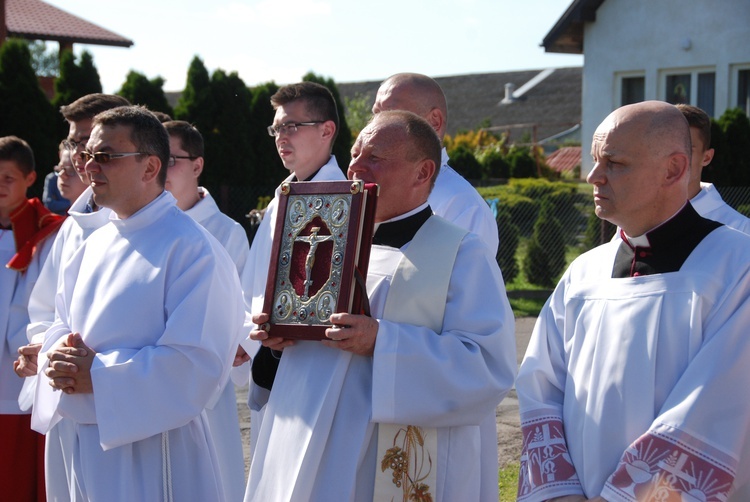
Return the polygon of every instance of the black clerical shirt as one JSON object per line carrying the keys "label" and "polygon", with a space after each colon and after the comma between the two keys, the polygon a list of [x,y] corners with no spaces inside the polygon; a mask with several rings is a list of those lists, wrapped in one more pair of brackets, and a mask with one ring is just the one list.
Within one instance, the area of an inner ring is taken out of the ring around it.
{"label": "black clerical shirt", "polygon": [[616,255],[612,273],[612,278],[619,278],[673,272],[678,271],[691,253],[706,236],[722,224],[702,217],[695,211],[689,201],[674,217],[646,234],[650,247],[633,246],[624,236]]}

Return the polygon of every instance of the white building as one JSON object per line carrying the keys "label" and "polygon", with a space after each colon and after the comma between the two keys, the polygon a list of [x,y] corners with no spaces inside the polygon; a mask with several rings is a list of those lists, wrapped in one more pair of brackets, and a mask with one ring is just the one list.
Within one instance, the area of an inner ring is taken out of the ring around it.
{"label": "white building", "polygon": [[717,119],[729,108],[741,107],[750,116],[750,0],[574,0],[543,41],[546,52],[584,54],[582,105],[582,177],[592,169],[590,153],[592,135],[599,123],[614,109],[622,105],[645,100],[661,100],[673,103],[687,103],[700,107]]}

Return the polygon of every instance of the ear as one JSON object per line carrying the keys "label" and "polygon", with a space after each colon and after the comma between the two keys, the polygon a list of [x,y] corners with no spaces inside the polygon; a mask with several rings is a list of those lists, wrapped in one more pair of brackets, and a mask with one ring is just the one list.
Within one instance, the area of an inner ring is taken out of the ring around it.
{"label": "ear", "polygon": [[425,118],[432,127],[441,138],[444,131],[445,125],[445,118],[443,114],[439,108],[433,107]]}
{"label": "ear", "polygon": [[147,159],[145,168],[142,179],[143,182],[148,183],[157,178],[158,174],[162,168],[162,163],[158,156],[154,155],[149,155]]}
{"label": "ear", "polygon": [[37,178],[37,176],[36,171],[32,171],[27,175],[25,177],[25,181],[26,187],[27,189],[33,185]]}
{"label": "ear", "polygon": [[204,159],[203,157],[199,157],[194,160],[193,161],[193,174],[196,179],[199,178],[202,173],[204,166]]}
{"label": "ear", "polygon": [[322,124],[323,134],[322,138],[327,139],[332,138],[335,133],[336,129],[335,123],[333,121],[329,120],[327,121],[326,121]]}
{"label": "ear", "polygon": [[708,166],[711,162],[714,156],[715,152],[714,148],[709,148],[703,152],[702,163],[700,164],[704,167]]}
{"label": "ear", "polygon": [[665,178],[665,185],[672,185],[688,177],[690,164],[687,155],[682,153],[675,153],[670,156],[666,167]]}
{"label": "ear", "polygon": [[421,186],[425,184],[429,185],[435,172],[436,168],[435,164],[432,160],[428,159],[423,159],[417,167],[416,186]]}

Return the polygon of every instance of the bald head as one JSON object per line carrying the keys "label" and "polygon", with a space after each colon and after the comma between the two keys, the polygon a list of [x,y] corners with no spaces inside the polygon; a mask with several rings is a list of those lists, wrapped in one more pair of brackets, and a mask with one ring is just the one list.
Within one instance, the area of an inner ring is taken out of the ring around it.
{"label": "bald head", "polygon": [[398,110],[410,111],[425,119],[436,132],[442,141],[447,127],[447,103],[444,93],[435,80],[424,75],[412,73],[400,73],[390,77],[383,82],[378,90],[372,112],[376,114],[383,111]]}
{"label": "bald head", "polygon": [[648,101],[622,107],[611,113],[598,127],[593,137],[592,154],[595,164],[587,179],[594,187],[594,197],[597,215],[619,226],[630,236],[641,235],[667,220],[681,208],[687,200],[691,145],[688,123],[680,111],[671,104],[657,101]]}
{"label": "bald head", "polygon": [[683,114],[673,105],[660,101],[646,101],[621,107],[612,112],[600,125],[595,132],[595,136],[604,134],[608,131],[619,128],[633,133],[640,137],[640,141],[656,155],[669,155],[673,153],[686,154],[690,159],[691,145],[689,126]]}

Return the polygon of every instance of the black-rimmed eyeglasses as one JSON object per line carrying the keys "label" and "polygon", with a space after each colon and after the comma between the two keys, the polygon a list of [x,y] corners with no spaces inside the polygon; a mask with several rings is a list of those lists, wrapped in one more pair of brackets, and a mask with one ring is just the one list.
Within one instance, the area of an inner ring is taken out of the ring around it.
{"label": "black-rimmed eyeglasses", "polygon": [[106,164],[113,160],[126,157],[142,155],[149,155],[151,154],[140,152],[135,152],[119,153],[115,152],[111,153],[107,152],[97,152],[93,153],[86,151],[82,151],[75,155],[83,162],[86,163],[93,159],[97,164]]}
{"label": "black-rimmed eyeglasses", "polygon": [[310,126],[326,122],[318,120],[319,121],[297,122],[290,122],[279,125],[271,125],[267,127],[267,131],[270,136],[276,137],[283,133],[284,134],[292,134],[296,132],[298,127],[303,126]]}
{"label": "black-rimmed eyeglasses", "polygon": [[194,160],[198,158],[197,156],[185,156],[171,155],[169,158],[168,163],[168,167],[173,167],[178,159],[185,159]]}

